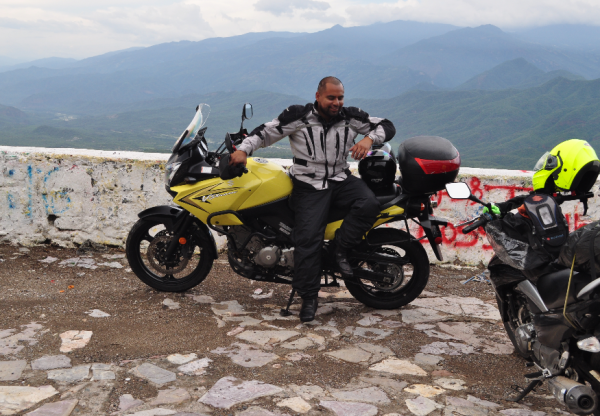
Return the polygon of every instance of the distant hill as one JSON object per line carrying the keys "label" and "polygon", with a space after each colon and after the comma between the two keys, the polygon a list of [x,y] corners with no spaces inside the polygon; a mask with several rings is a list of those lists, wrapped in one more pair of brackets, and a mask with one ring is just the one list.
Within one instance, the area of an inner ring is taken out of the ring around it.
{"label": "distant hill", "polygon": [[514,33],[515,37],[528,42],[565,49],[571,49],[585,51],[598,51],[600,44],[600,26],[581,25],[569,24],[559,24],[540,27],[530,28],[520,30]]}
{"label": "distant hill", "polygon": [[[173,42],[140,49],[120,51],[78,61],[60,69],[33,67],[0,73],[0,96],[3,104],[29,111],[67,113],[77,115],[93,114],[112,108],[155,99],[179,97],[190,94],[204,94],[216,91],[266,91],[312,99],[318,82],[324,75],[335,75],[344,81],[347,98],[387,99],[412,90],[431,90],[454,88],[506,61],[522,58],[546,72],[560,70],[590,78],[600,76],[600,55],[559,49],[525,42],[491,25],[462,29],[449,25],[398,21],[367,26],[346,28],[338,26],[316,33],[298,34],[283,32],[252,33],[230,38],[213,38],[198,42]],[[526,86],[539,84],[538,80]]]}
{"label": "distant hill", "polygon": [[[395,150],[401,141],[417,135],[438,135],[450,139],[460,151],[464,166],[521,169],[530,169],[542,153],[564,140],[575,138],[587,140],[600,153],[600,80],[588,81],[573,81],[557,78],[541,86],[522,90],[515,89],[496,91],[411,91],[395,98],[382,100],[348,99],[346,105],[359,106],[371,114],[388,118],[394,122],[398,133],[392,143]],[[115,108],[113,113],[70,119],[64,115],[47,117],[29,113],[27,123],[0,128],[0,144],[57,147],[67,147],[168,152],[174,142],[192,118],[196,104],[206,102],[211,105],[212,111],[207,125],[210,147],[214,149],[228,131],[238,131],[242,104],[250,101],[254,106],[254,118],[245,124],[250,129],[275,117],[289,104],[306,103],[303,98],[260,91],[190,95],[180,99],[157,99],[144,102],[142,111],[137,104]],[[268,157],[292,157],[286,140],[273,147],[259,150],[256,155]]]}
{"label": "distant hill", "polygon": [[[176,99],[158,99],[146,101],[140,105],[130,106],[124,105],[102,115],[73,118],[63,114],[29,114],[28,123],[22,123],[14,116],[12,124],[2,125],[4,108],[24,113],[11,107],[0,106],[0,145],[87,148],[103,150],[126,150],[156,152],[169,152],[175,142],[194,116],[196,105],[207,102],[211,107],[208,123],[207,137],[213,150],[222,142],[226,133],[239,131],[242,107],[245,102],[251,102],[254,107],[254,118],[245,122],[245,127],[251,130],[260,124],[272,120],[291,104],[306,104],[303,98],[261,91],[254,92],[221,92],[202,95],[190,95]],[[289,156],[289,146],[286,140],[267,151],[270,156]]]}
{"label": "distant hill", "polygon": [[20,69],[32,67],[36,67],[52,69],[60,69],[69,67],[77,61],[76,59],[55,57],[51,57],[18,64],[5,66],[0,66],[0,72],[5,72]]}
{"label": "distant hill", "polygon": [[0,105],[0,127],[15,126],[28,124],[29,118],[26,113],[18,109],[13,107]]}
{"label": "distant hill", "polygon": [[413,91],[389,100],[366,100],[355,103],[375,114],[384,115],[394,122],[398,133],[394,143],[418,135],[439,135],[452,141],[461,154],[464,166],[521,169],[531,169],[542,153],[564,140],[575,138],[586,140],[600,153],[600,79],[592,81],[573,81],[557,78],[541,86],[523,90],[481,91],[445,91],[433,92]]}
{"label": "distant hill", "polygon": [[545,72],[521,58],[518,58],[499,65],[472,78],[469,81],[455,88],[458,90],[471,90],[475,89],[486,90],[499,90],[511,88],[529,88],[541,85],[555,78],[560,77],[572,80],[584,80],[584,78],[563,70]]}
{"label": "distant hill", "polygon": [[574,51],[566,51],[547,46],[534,44],[522,41],[492,25],[485,25],[481,27],[458,29],[442,35],[423,40],[389,54],[384,62],[389,65],[404,65],[412,69],[422,71],[431,77],[435,85],[446,88],[453,88],[467,81],[471,78],[504,62],[522,57],[544,71],[563,69],[590,79],[600,77],[600,55]]}
{"label": "distant hill", "polygon": [[155,97],[176,97],[191,93],[201,94],[216,91],[242,91],[269,90],[278,93],[303,96],[306,100],[313,98],[318,80],[327,75],[336,75],[345,81],[348,96],[376,98],[395,96],[421,83],[431,83],[430,77],[423,72],[410,69],[403,65],[383,65],[383,57],[393,51],[422,39],[448,32],[457,27],[449,25],[398,21],[370,26],[345,28],[339,26],[320,32],[308,34],[273,33],[258,33],[229,38],[217,38],[196,42],[174,42],[141,49],[90,58],[60,70],[52,70],[45,68],[28,68],[0,74],[0,95],[4,104],[16,105],[20,108],[38,111],[78,112],[82,108],[91,108],[92,104],[109,105],[144,101]]}

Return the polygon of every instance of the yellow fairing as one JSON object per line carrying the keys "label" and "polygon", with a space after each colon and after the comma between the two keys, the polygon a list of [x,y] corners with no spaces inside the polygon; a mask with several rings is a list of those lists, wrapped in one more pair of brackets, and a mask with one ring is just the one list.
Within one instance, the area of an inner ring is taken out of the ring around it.
{"label": "yellow fairing", "polygon": [[[189,211],[202,221],[206,222],[208,215],[215,212],[228,210],[237,211],[268,203],[288,196],[292,190],[292,182],[281,166],[259,158],[249,158],[247,165],[248,173],[231,180],[223,180],[217,177],[192,184],[175,186],[170,189],[177,193],[174,202]],[[241,225],[240,221],[234,215],[225,215],[212,218],[212,223],[218,225]]]}
{"label": "yellow fairing", "polygon": [[[330,240],[334,239],[336,230],[340,228],[343,220],[338,221],[334,222],[328,224],[325,231],[325,240]],[[399,215],[404,213],[404,209],[395,205],[380,212],[383,214],[387,214],[391,216]],[[391,218],[381,218],[376,221],[373,227],[374,228],[389,221]]]}

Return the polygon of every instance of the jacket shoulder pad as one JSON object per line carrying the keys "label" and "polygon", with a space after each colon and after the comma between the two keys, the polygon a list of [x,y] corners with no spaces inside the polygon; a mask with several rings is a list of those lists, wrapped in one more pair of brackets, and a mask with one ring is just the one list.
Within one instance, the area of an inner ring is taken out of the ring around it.
{"label": "jacket shoulder pad", "polygon": [[310,103],[305,105],[293,105],[285,109],[278,117],[281,126],[287,125],[295,121],[299,120],[303,117],[313,109],[313,105],[314,104]]}
{"label": "jacket shoulder pad", "polygon": [[363,122],[369,122],[369,114],[359,108],[355,107],[344,107],[344,112],[347,118],[353,118]]}

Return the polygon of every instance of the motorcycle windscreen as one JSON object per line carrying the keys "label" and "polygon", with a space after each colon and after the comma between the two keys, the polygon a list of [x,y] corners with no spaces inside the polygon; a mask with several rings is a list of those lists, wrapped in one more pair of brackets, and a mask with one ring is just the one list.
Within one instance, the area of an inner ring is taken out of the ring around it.
{"label": "motorcycle windscreen", "polygon": [[518,270],[529,270],[543,265],[547,263],[547,259],[539,255],[539,253],[532,249],[529,243],[518,240],[509,236],[502,231],[500,221],[495,221],[487,224],[485,228],[487,238],[497,257],[504,263]]}

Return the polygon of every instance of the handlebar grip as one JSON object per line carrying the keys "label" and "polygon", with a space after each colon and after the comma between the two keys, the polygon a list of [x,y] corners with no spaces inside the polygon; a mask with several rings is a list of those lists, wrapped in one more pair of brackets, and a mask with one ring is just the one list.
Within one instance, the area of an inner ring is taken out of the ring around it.
{"label": "handlebar grip", "polygon": [[462,232],[463,234],[467,234],[478,228],[488,222],[488,218],[483,217],[481,218],[470,225],[464,228],[463,228]]}
{"label": "handlebar grip", "polygon": [[244,166],[243,173],[245,174],[249,172],[247,168],[245,167]]}

